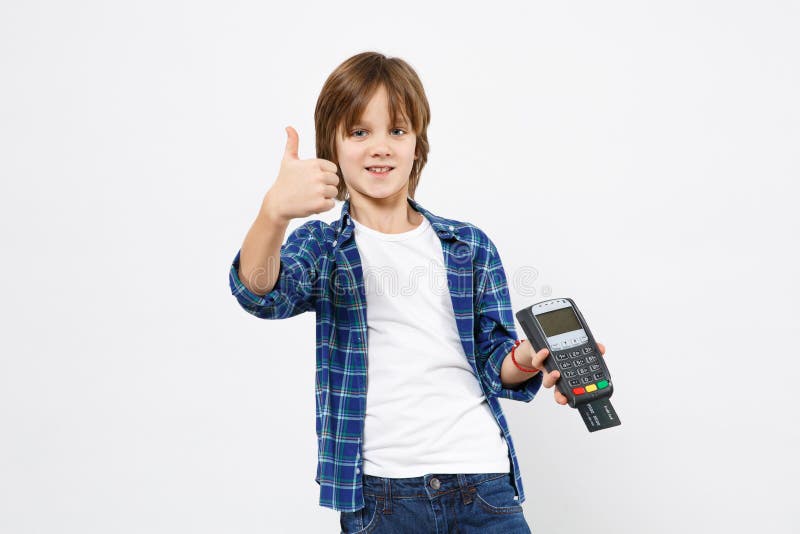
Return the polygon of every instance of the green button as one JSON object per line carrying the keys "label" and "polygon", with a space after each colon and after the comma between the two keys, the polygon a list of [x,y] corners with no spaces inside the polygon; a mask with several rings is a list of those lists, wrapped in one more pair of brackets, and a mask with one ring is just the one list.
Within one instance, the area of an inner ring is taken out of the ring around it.
{"label": "green button", "polygon": [[604,380],[601,381],[597,383],[598,389],[603,389],[607,387],[608,385],[608,381]]}

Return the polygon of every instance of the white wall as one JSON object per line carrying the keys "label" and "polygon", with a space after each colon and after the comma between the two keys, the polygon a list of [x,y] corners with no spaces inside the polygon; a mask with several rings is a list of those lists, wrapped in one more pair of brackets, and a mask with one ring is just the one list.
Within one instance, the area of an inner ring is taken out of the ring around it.
{"label": "white wall", "polygon": [[[496,2],[473,9],[465,4],[306,2],[294,7],[261,2],[181,2],[160,0],[131,3],[31,1],[0,5],[0,159],[3,260],[0,362],[0,531],[12,533],[336,532],[339,513],[318,506],[314,404],[314,314],[277,322],[261,321],[241,311],[228,289],[228,268],[278,168],[289,123],[300,133],[300,157],[314,157],[313,110],[322,82],[337,64],[359,51],[376,50],[408,60],[423,79],[432,109],[431,152],[416,199],[434,213],[478,224],[496,242],[509,277],[515,311],[546,294],[574,297],[604,344],[616,388],[613,400],[624,426],[589,435],[575,410],[556,405],[549,390],[530,404],[504,401],[528,493],[524,511],[534,531],[545,533],[791,532],[799,466],[797,417],[790,407],[798,388],[798,194],[800,130],[800,11],[794,2]],[[539,277],[524,284],[513,278],[533,268]],[[339,205],[319,219],[334,220]]]}

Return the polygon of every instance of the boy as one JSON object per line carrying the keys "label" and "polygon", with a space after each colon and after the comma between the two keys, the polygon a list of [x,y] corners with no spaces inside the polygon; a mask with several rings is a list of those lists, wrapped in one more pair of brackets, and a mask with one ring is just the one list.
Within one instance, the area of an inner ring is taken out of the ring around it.
{"label": "boy", "polygon": [[[277,179],[265,196],[260,211],[230,269],[231,290],[245,311],[264,319],[281,319],[314,309],[317,317],[316,408],[320,505],[339,511],[343,532],[495,532],[530,532],[520,505],[525,499],[519,467],[499,397],[530,402],[542,384],[551,388],[560,375],[540,373],[547,350],[534,354],[529,343],[517,341],[504,271],[496,248],[486,234],[472,224],[436,216],[413,199],[428,152],[429,106],[420,80],[406,61],[367,51],[347,59],[326,79],[315,110],[317,159],[298,160],[298,134],[288,126],[286,148]],[[388,284],[371,276],[374,272],[388,272],[401,280],[437,270],[445,275],[448,288],[438,291],[424,283],[387,295]],[[335,206],[335,199],[344,201],[339,219],[329,224],[313,219],[298,227],[281,246],[290,219],[327,211]],[[563,405],[567,400],[556,390],[556,401]]]}

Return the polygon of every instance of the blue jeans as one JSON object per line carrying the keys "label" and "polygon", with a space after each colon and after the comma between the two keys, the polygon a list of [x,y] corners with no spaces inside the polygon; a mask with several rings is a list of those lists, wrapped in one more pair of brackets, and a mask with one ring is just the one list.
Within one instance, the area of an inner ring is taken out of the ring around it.
{"label": "blue jeans", "polygon": [[363,475],[365,507],[355,512],[340,512],[340,524],[343,534],[392,533],[404,534],[408,533],[421,534],[480,533],[527,534],[531,532],[523,514],[523,508],[515,498],[515,492],[510,473],[482,473],[478,474],[433,474],[409,478],[388,478]]}

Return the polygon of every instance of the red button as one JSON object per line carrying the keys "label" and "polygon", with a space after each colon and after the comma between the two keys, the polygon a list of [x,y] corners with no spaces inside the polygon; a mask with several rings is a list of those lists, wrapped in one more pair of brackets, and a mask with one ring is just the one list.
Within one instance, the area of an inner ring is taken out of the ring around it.
{"label": "red button", "polygon": [[576,395],[580,395],[585,393],[585,389],[582,387],[576,387],[578,388],[574,388],[572,392]]}

